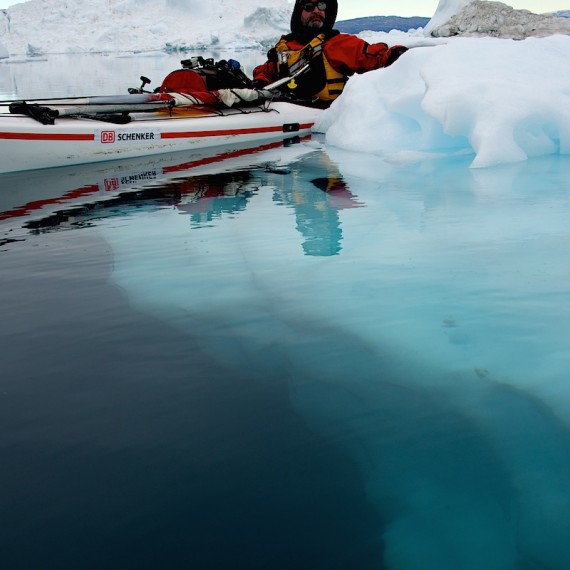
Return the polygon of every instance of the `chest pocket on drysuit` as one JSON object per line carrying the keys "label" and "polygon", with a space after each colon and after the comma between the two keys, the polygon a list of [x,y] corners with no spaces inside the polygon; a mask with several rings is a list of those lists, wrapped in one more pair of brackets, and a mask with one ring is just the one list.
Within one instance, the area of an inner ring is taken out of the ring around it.
{"label": "chest pocket on drysuit", "polygon": [[332,101],[340,95],[347,81],[347,77],[333,69],[323,52],[322,45],[325,38],[324,34],[319,34],[308,44],[300,50],[289,50],[285,39],[281,39],[276,47],[279,73],[280,77],[286,77],[294,73],[308,63],[311,69],[292,79],[286,86],[288,91],[300,99],[308,99],[317,98],[323,101]]}

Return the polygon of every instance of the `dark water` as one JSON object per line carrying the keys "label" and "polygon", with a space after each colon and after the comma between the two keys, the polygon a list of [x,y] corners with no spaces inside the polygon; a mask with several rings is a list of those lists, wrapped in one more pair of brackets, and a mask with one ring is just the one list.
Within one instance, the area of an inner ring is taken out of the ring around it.
{"label": "dark water", "polygon": [[182,334],[163,323],[133,310],[123,292],[107,283],[111,259],[107,245],[90,230],[46,234],[40,242],[2,252],[2,371],[0,409],[2,564],[4,568],[316,568],[379,568],[381,556],[379,522],[364,497],[361,476],[352,461],[306,425],[290,407],[286,378],[276,370],[273,376],[261,378],[240,368],[228,374],[198,348],[193,334]]}
{"label": "dark water", "polygon": [[[100,219],[159,207],[159,202],[147,197],[116,201],[91,211],[84,209],[69,223],[69,209],[37,215],[24,231],[19,218],[1,235],[0,264],[2,372],[0,382],[0,508],[2,523],[0,562],[3,568],[299,568],[380,568],[382,556],[381,522],[365,496],[361,473],[349,456],[309,426],[291,407],[287,374],[276,368],[264,377],[244,366],[229,370],[199,348],[200,329],[184,332],[133,308],[123,290],[109,282],[114,256],[93,225],[93,217]],[[230,198],[219,212],[235,210],[236,200]],[[211,178],[205,182],[214,194],[221,183]],[[228,332],[227,344],[236,342]]]}

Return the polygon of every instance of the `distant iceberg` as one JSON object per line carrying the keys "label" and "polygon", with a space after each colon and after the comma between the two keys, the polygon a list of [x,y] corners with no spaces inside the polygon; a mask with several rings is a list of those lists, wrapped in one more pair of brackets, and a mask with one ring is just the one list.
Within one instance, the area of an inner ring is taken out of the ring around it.
{"label": "distant iceberg", "polygon": [[218,0],[214,5],[192,0],[156,0],[152,2],[104,0],[32,0],[13,6],[3,11],[5,24],[0,26],[0,40],[11,54],[25,54],[30,43],[44,53],[101,53],[131,51],[151,51],[167,49],[171,51],[200,50],[231,45],[237,49],[258,48],[272,45],[281,34],[288,31],[292,4],[287,0]]}
{"label": "distant iceberg", "polygon": [[538,14],[525,10],[517,10],[501,2],[482,0],[441,0],[437,10],[424,31],[434,37],[468,36],[473,37],[494,37],[518,39],[523,39],[529,37],[543,37],[558,34],[570,35],[570,20],[560,17],[556,14]]}

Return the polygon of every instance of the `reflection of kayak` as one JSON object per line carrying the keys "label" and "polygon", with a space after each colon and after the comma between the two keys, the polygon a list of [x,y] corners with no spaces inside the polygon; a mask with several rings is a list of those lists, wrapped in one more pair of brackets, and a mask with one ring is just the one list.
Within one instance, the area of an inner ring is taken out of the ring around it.
{"label": "reflection of kayak", "polygon": [[262,166],[266,168],[287,165],[314,151],[317,147],[299,141],[300,144],[285,144],[279,141],[233,145],[193,150],[189,152],[167,153],[153,156],[101,163],[87,164],[56,169],[38,170],[31,172],[18,172],[0,174],[0,223],[20,222],[43,217],[59,210],[80,207],[116,198],[120,194],[155,185],[160,186],[174,180],[181,180],[194,176],[200,176],[251,169]]}
{"label": "reflection of kayak", "polygon": [[177,109],[172,116],[165,110],[131,113],[131,122],[121,125],[85,117],[59,117],[54,124],[45,125],[27,116],[8,113],[6,108],[0,109],[0,172],[14,172],[145,156],[164,153],[205,148],[229,144],[265,142],[285,139],[308,134],[321,110],[284,102],[270,102],[261,107],[233,108],[215,112],[202,110],[197,115],[195,109],[190,116]]}

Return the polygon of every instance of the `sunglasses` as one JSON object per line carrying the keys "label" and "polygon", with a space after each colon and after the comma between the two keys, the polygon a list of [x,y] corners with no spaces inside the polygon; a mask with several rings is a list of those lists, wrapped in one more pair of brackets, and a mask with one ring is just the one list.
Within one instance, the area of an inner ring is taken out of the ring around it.
{"label": "sunglasses", "polygon": [[311,12],[316,8],[321,11],[325,11],[327,8],[327,3],[323,1],[318,1],[320,2],[308,2],[302,5],[302,8],[304,11]]}

